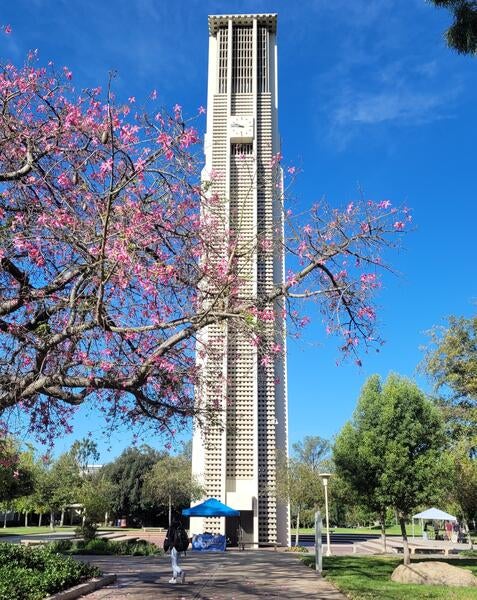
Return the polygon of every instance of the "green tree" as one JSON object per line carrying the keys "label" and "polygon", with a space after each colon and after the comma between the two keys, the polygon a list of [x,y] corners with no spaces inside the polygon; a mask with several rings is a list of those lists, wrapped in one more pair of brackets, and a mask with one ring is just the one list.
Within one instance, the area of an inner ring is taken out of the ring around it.
{"label": "green tree", "polygon": [[70,454],[73,456],[83,474],[87,469],[88,465],[95,461],[99,461],[100,457],[96,442],[87,437],[74,442],[70,450]]}
{"label": "green tree", "polygon": [[331,447],[329,441],[319,436],[305,436],[303,441],[297,442],[292,445],[293,456],[300,462],[308,466],[315,471],[319,471],[323,466],[325,460],[329,458]]}
{"label": "green tree", "polygon": [[44,470],[38,475],[37,492],[36,499],[39,505],[50,512],[50,527],[54,528],[56,513],[61,512],[60,526],[63,526],[65,509],[70,504],[78,502],[81,479],[80,469],[75,456],[71,451],[61,455],[55,460],[45,465]]}
{"label": "green tree", "polygon": [[[277,481],[277,495],[282,499],[290,503],[291,512],[295,522],[295,546],[298,545],[299,532],[301,519],[304,515],[308,516],[324,503],[324,493],[322,481],[319,475],[320,471],[331,470],[329,458],[330,445],[328,441],[318,436],[307,436],[301,441],[292,445],[292,457],[288,458],[284,455],[278,456]],[[330,496],[332,495],[332,484],[329,488]]]}
{"label": "green tree", "polygon": [[37,486],[38,464],[33,447],[29,446],[27,450],[19,453],[19,464],[22,469],[28,472],[31,484],[24,492],[23,494],[15,499],[13,505],[13,509],[24,515],[24,526],[28,527],[29,524],[28,519],[30,513],[36,511],[37,507],[35,492]]}
{"label": "green tree", "polygon": [[107,479],[103,473],[99,472],[88,475],[83,475],[83,480],[79,492],[78,500],[83,506],[83,513],[85,520],[95,525],[107,520],[107,516],[113,508],[115,501],[116,487],[111,481]]}
{"label": "green tree", "polygon": [[477,446],[477,317],[467,318],[451,316],[448,320],[448,328],[437,327],[430,331],[431,342],[427,350],[425,358],[420,367],[434,382],[436,392],[440,393],[439,403],[449,424],[451,433],[454,439],[467,438],[470,442],[470,448]]}
{"label": "green tree", "polygon": [[168,506],[168,521],[170,526],[172,519],[172,509],[189,505],[191,501],[197,500],[205,494],[205,490],[200,484],[196,478],[192,476],[191,467],[191,462],[186,455],[170,456],[166,455],[159,459],[145,476],[143,490],[143,503],[155,506]]}
{"label": "green tree", "polygon": [[444,35],[448,45],[459,53],[475,55],[477,52],[477,2],[474,0],[428,0],[437,7],[443,7],[449,9],[452,13],[454,21],[450,27],[446,30]]}
{"label": "green tree", "polygon": [[352,421],[345,424],[337,438],[333,450],[333,457],[337,474],[349,489],[349,493],[356,498],[357,503],[378,515],[381,526],[383,545],[383,550],[386,551],[386,541],[385,524],[386,506],[380,495],[379,480],[381,473],[381,453],[376,453],[375,449],[380,443],[378,439],[379,433],[374,426],[378,419],[382,408],[381,396],[382,392],[381,382],[378,376],[373,376],[368,379],[363,388]]}
{"label": "green tree", "polygon": [[112,509],[116,515],[126,517],[130,520],[142,523],[150,514],[150,508],[144,502],[142,491],[145,477],[152,468],[165,454],[159,452],[148,446],[144,445],[139,448],[133,447],[128,448],[114,461],[104,466],[102,470],[103,476],[114,485],[115,491]]}
{"label": "green tree", "polygon": [[[0,440],[0,501],[4,514],[13,507],[13,503],[16,499],[31,493],[33,489],[33,476],[32,471],[25,456],[20,450],[19,444],[13,438],[5,438]],[[6,525],[6,520],[4,517],[4,528]]]}
{"label": "green tree", "polygon": [[470,454],[468,446],[465,440],[460,440],[453,448],[451,454],[453,464],[451,492],[451,498],[457,505],[458,511],[462,516],[466,523],[474,522],[474,527],[477,520],[477,460]]}
{"label": "green tree", "polygon": [[390,506],[397,512],[404,543],[404,560],[407,565],[410,560],[406,529],[406,521],[418,506],[442,498],[446,490],[445,476],[449,473],[450,463],[444,452],[445,438],[442,420],[438,410],[425,396],[412,381],[391,374],[383,386],[378,376],[371,377],[365,384],[352,420],[347,423],[337,438],[334,449],[334,458],[337,470],[372,508],[379,507],[380,512]]}

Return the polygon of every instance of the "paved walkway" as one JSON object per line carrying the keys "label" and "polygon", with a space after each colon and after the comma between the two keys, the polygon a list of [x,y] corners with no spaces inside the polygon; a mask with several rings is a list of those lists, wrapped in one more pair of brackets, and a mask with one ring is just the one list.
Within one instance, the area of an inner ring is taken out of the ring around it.
{"label": "paved walkway", "polygon": [[182,560],[182,566],[186,572],[186,583],[174,585],[167,583],[171,576],[169,555],[162,557],[114,557],[108,556],[82,557],[82,559],[97,565],[105,572],[117,572],[118,578],[117,583],[86,596],[87,600],[148,600],[164,598],[171,600],[240,600],[245,598],[319,600],[346,600],[345,597],[315,572],[301,563],[297,557],[290,553],[251,550],[243,552],[233,551],[218,554],[189,552],[186,558]]}

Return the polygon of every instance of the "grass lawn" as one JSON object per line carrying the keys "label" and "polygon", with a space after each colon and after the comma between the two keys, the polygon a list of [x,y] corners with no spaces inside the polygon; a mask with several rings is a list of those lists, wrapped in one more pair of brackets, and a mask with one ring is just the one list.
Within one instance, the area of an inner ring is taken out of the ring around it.
{"label": "grass lawn", "polygon": [[[477,588],[449,588],[441,586],[419,585],[409,585],[392,582],[390,578],[393,571],[403,560],[399,558],[394,558],[371,556],[335,556],[337,557],[323,557],[323,575],[341,591],[353,600],[422,600],[477,600]],[[477,559],[447,559],[444,561],[455,566],[469,568],[477,577]],[[313,568],[315,567],[314,557],[304,555],[302,559],[304,563]],[[430,560],[425,558],[421,560]]]}
{"label": "grass lawn", "polygon": [[[55,533],[73,533],[77,526],[72,526],[56,527],[52,529],[48,526],[44,526],[40,527],[36,526],[26,527],[14,527],[0,528],[0,536],[21,535],[29,535]],[[106,527],[100,527],[98,531],[119,532],[119,533],[131,531],[136,532],[140,532],[141,530],[137,528],[128,528]]]}
{"label": "grass lawn", "polygon": [[[345,533],[350,534],[354,533],[361,534],[380,534],[381,532],[380,527],[365,527],[361,528],[330,528],[330,533]],[[397,535],[401,535],[400,526],[394,525],[386,529],[386,534]],[[313,528],[300,528],[300,533],[307,534],[315,533]],[[415,536],[422,536],[421,526],[416,524],[414,530]],[[406,528],[408,536],[412,536],[412,526],[408,524]],[[326,528],[323,524],[323,533],[326,533]],[[294,535],[295,530],[292,528],[292,535]]]}
{"label": "grass lawn", "polygon": [[75,528],[74,526],[57,527],[51,530],[49,526],[44,526],[40,527],[36,526],[29,527],[14,527],[0,528],[0,536],[21,535],[28,535],[46,533],[54,533],[69,532],[73,532]]}

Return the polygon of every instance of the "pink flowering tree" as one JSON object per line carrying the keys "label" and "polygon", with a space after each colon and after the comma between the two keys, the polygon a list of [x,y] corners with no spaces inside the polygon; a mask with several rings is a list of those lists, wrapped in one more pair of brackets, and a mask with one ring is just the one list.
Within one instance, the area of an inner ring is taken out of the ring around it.
{"label": "pink flowering tree", "polygon": [[[286,283],[252,298],[239,293],[241,282],[237,261],[240,234],[225,232],[217,206],[225,200],[212,191],[215,176],[201,182],[199,135],[191,122],[183,119],[181,107],[175,106],[172,112],[139,110],[134,98],[117,103],[111,90],[75,90],[69,69],[38,68],[33,55],[22,69],[5,63],[0,72],[0,415],[19,409],[40,438],[48,441],[70,426],[71,415],[78,406],[88,402],[104,412],[107,422],[154,423],[162,433],[183,426],[191,416],[208,419],[207,409],[194,402],[194,389],[201,377],[195,361],[196,343],[205,327],[224,322],[244,330],[260,349],[263,362],[282,350],[279,342],[262,348],[260,330],[276,317],[277,307],[288,312],[291,325],[304,326],[303,301],[311,301],[308,313],[319,312],[329,334],[339,335],[341,352],[358,357],[363,348],[379,342],[373,298],[384,266],[382,251],[395,245],[409,217],[391,206],[389,201],[359,201],[340,211],[317,203],[304,218],[284,212],[285,235],[280,238],[290,260]],[[265,251],[271,243],[263,234],[245,250],[252,256],[258,246]],[[278,156],[268,168],[276,176]],[[293,179],[295,168],[289,167],[287,177]],[[201,353],[212,352],[201,342]],[[218,242],[217,231],[228,238]],[[156,93],[147,101],[153,105]]]}

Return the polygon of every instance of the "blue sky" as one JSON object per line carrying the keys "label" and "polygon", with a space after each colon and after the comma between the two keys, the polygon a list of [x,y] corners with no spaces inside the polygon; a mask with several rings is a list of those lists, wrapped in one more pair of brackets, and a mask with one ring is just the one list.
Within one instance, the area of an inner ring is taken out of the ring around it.
{"label": "blue sky", "polygon": [[[280,127],[285,158],[303,171],[295,187],[296,204],[302,208],[325,195],[331,204],[344,205],[360,194],[376,199],[386,198],[413,208],[415,231],[405,238],[405,249],[391,258],[398,275],[387,277],[378,299],[381,331],[387,342],[379,354],[364,356],[363,367],[335,364],[339,355],[335,341],[324,337],[319,316],[310,311],[312,322],[301,341],[290,341],[288,362],[290,443],[312,433],[331,438],[351,415],[364,380],[373,372],[386,376],[391,370],[413,378],[426,340],[425,331],[451,314],[473,315],[477,293],[476,213],[477,59],[458,56],[445,47],[442,34],[450,18],[446,10],[437,10],[422,0],[281,0],[273,1],[143,0],[16,0],[1,6],[0,23],[12,25],[13,34],[0,40],[0,56],[21,62],[29,49],[38,48],[42,59],[71,67],[77,87],[104,85],[112,68],[119,72],[114,84],[120,96],[146,97],[155,88],[163,105],[182,104],[185,113],[195,114],[199,105],[206,105],[207,15],[222,13],[277,12],[279,16],[279,101]],[[124,431],[101,444],[103,461],[118,453],[131,440],[131,433]],[[79,414],[75,435],[100,431],[94,415]],[[73,436],[58,441],[58,452],[71,445]],[[160,439],[148,438],[149,444],[162,446]],[[428,390],[428,384],[419,376],[417,381]]]}

